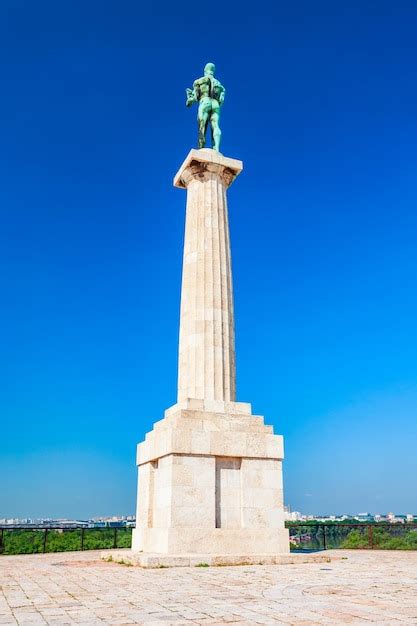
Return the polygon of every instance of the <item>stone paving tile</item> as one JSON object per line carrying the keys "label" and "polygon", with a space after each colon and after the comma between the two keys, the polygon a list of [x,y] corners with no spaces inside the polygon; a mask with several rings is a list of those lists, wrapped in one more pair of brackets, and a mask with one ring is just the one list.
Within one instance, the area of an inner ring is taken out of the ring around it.
{"label": "stone paving tile", "polygon": [[349,551],[329,551],[329,556],[337,557],[329,563],[315,563],[291,565],[207,568],[180,568],[145,570],[101,561],[98,552],[8,556],[0,556],[0,625],[15,626],[127,626],[131,624],[150,624],[154,626],[217,625],[227,624],[238,625],[268,624],[304,626],[376,624],[382,626],[417,625],[417,552]]}

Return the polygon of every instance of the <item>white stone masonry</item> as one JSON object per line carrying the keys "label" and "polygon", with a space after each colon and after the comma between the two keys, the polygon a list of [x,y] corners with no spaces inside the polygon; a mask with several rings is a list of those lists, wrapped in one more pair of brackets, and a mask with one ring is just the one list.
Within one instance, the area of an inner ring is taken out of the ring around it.
{"label": "white stone masonry", "polygon": [[133,533],[132,549],[146,554],[177,555],[213,555],[228,560],[248,556],[286,554],[289,550],[288,531],[284,528],[282,472],[283,439],[265,424],[262,416],[252,415],[251,404],[236,402],[233,294],[226,191],[243,167],[240,161],[224,157],[210,149],[190,151],[174,180],[174,185],[187,190],[187,200],[181,302],[177,404],[165,411],[165,415],[138,446],[137,461],[139,472],[136,528]]}
{"label": "white stone masonry", "polygon": [[192,150],[176,176],[174,185],[187,188],[187,199],[181,303],[178,381],[178,401],[189,398],[224,401],[235,401],[236,390],[233,296],[227,201],[226,190],[243,167],[240,161],[223,157],[210,149]]}

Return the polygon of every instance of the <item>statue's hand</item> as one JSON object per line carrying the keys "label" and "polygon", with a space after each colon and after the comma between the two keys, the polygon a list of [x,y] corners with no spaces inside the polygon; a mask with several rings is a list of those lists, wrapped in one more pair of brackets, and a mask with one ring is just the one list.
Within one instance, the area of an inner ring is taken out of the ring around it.
{"label": "statue's hand", "polygon": [[193,89],[187,88],[186,91],[186,95],[187,97],[186,102],[186,106],[188,107],[192,105],[196,100],[195,93]]}

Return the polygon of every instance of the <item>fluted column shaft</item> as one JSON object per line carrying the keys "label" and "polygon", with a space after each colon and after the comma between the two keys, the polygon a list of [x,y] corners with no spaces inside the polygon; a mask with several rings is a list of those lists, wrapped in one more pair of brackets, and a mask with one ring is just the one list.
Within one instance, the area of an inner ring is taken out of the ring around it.
{"label": "fluted column shaft", "polygon": [[178,402],[189,398],[224,401],[235,401],[236,387],[232,275],[226,190],[241,168],[237,172],[227,166],[227,162],[235,164],[240,162],[225,158],[211,150],[193,150],[194,156],[180,171],[180,185],[187,188],[187,200],[181,302],[178,379]]}

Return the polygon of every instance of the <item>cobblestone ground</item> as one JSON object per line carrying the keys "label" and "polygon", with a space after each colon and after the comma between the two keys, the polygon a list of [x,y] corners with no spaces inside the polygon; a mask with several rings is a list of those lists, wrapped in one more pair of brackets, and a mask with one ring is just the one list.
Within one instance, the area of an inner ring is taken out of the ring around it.
{"label": "cobblestone ground", "polygon": [[0,624],[38,625],[43,624],[62,626],[69,624],[91,625],[164,624],[285,624],[306,625],[371,623],[380,625],[417,624],[417,552],[347,551],[329,551],[332,562],[276,566],[251,566],[208,568],[200,567],[147,570],[99,561],[99,552],[67,553],[0,557]]}

